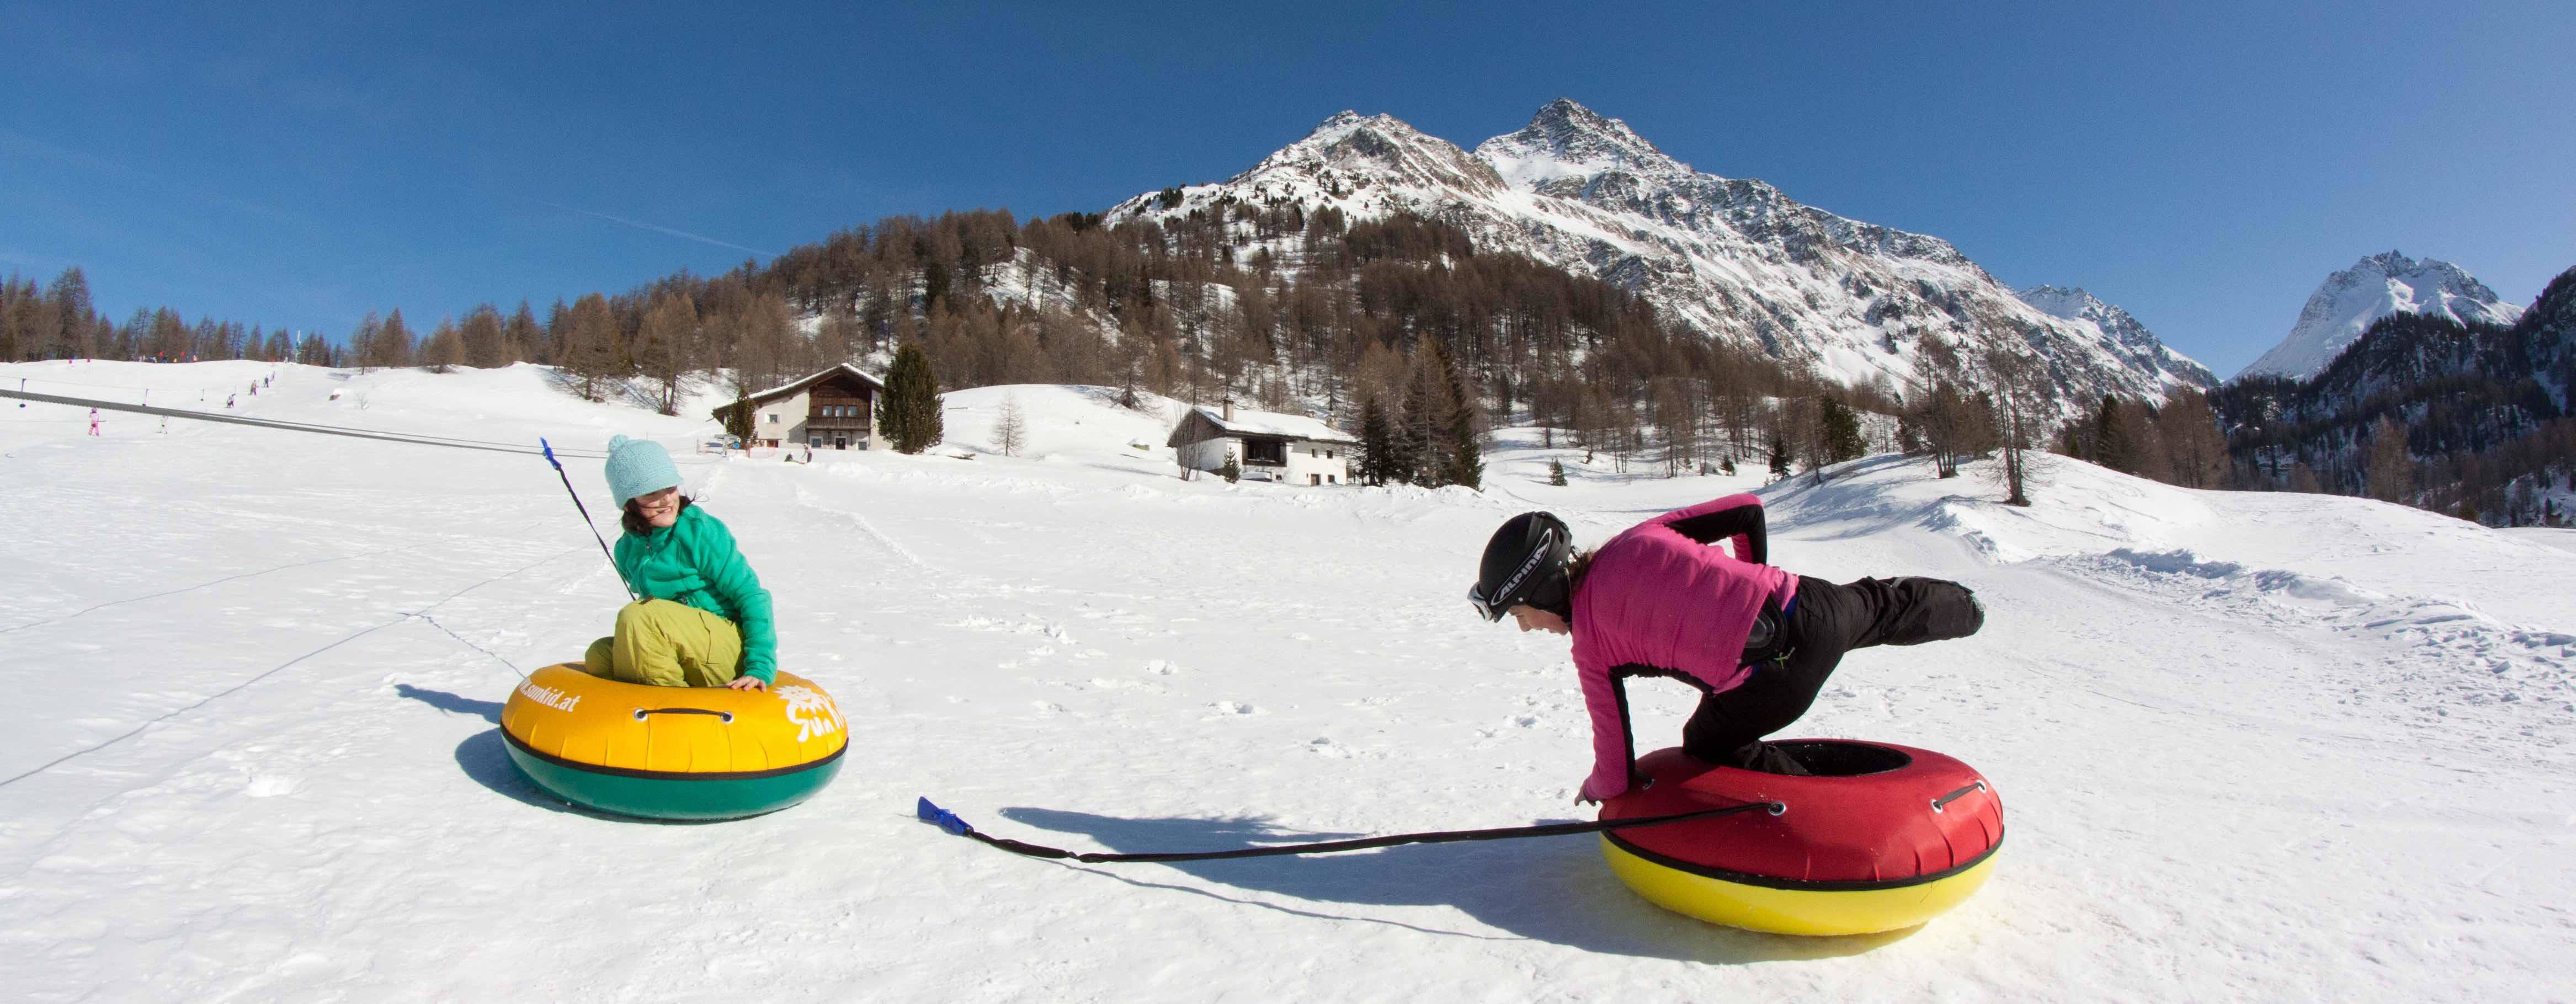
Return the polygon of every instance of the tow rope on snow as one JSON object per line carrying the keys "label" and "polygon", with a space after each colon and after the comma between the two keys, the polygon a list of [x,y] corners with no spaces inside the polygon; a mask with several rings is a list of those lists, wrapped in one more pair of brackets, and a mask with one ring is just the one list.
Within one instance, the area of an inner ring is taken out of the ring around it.
{"label": "tow rope on snow", "polygon": [[598,530],[595,523],[587,514],[586,506],[580,502],[578,492],[570,485],[568,476],[546,440],[541,437],[540,442],[543,456],[558,473],[582,517],[586,526],[592,529],[603,553],[617,572],[622,587],[629,593],[630,597],[639,600],[643,598],[624,578],[623,570],[617,570],[613,554]]}
{"label": "tow rope on snow", "polygon": [[[275,429],[424,445],[534,455],[547,451],[526,449],[525,445],[422,434],[391,432],[168,408],[0,389],[0,396],[44,403],[128,412]],[[605,452],[569,451],[565,455],[593,459],[605,459]]]}
{"label": "tow rope on snow", "polygon": [[1222,851],[1134,853],[1095,853],[1075,852],[987,835],[924,797],[917,800],[916,817],[937,825],[950,834],[965,836],[1001,850],[1032,857],[1092,863],[1144,863],[1226,859],[1330,853],[1412,844],[1497,840],[1566,835],[1636,828],[1757,811],[1777,816],[1787,811],[1785,802],[1761,801],[1726,807],[1649,817],[1472,830],[1424,832],[1345,840],[1282,844]]}

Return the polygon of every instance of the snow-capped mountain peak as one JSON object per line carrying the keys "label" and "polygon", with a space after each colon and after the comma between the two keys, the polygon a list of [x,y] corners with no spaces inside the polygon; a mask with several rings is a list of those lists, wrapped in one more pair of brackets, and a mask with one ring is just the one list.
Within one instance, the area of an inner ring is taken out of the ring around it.
{"label": "snow-capped mountain peak", "polygon": [[2042,284],[2017,291],[2018,299],[2046,314],[2067,321],[2091,324],[2137,366],[2167,369],[2200,386],[2214,386],[2217,382],[2214,374],[2196,362],[2171,351],[2128,311],[2099,299],[2085,289]]}
{"label": "snow-capped mountain peak", "polygon": [[[2159,401],[2175,386],[2215,384],[2205,369],[2171,352],[2133,321],[2061,318],[2029,305],[1943,239],[1850,219],[1794,201],[1767,182],[1697,173],[1625,125],[1566,99],[1540,108],[1525,127],[1465,150],[1389,116],[1341,112],[1226,182],[1143,193],[1110,209],[1110,218],[1220,216],[1229,204],[1331,206],[1358,221],[1406,211],[1462,228],[1481,251],[1519,254],[1636,292],[1672,320],[1708,336],[1750,347],[1852,386],[1886,378],[1896,389],[1922,383],[1916,349],[1933,337],[1968,351],[2042,357],[2063,401],[2091,403],[2107,393]],[[1283,241],[1273,252],[1291,262],[1300,248]]]}
{"label": "snow-capped mountain peak", "polygon": [[2452,263],[2433,259],[2415,260],[2394,250],[2361,258],[2353,267],[2331,274],[2309,298],[2289,335],[2238,375],[2267,374],[2303,379],[2319,373],[2376,320],[2399,312],[2446,317],[2462,323],[2477,321],[2509,326],[2520,316],[2521,308],[2501,301],[2493,291]]}
{"label": "snow-capped mountain peak", "polygon": [[1367,116],[1346,109],[1325,119],[1304,137],[1267,156],[1251,168],[1222,183],[1182,187],[1176,200],[1162,193],[1146,193],[1112,208],[1111,216],[1152,212],[1182,215],[1231,199],[1263,204],[1295,202],[1311,207],[1329,205],[1364,218],[1417,207],[1418,195],[1432,191],[1452,191],[1474,195],[1500,193],[1507,185],[1490,167],[1449,142],[1421,133],[1409,124],[1384,113]]}
{"label": "snow-capped mountain peak", "polygon": [[1598,174],[1616,170],[1639,174],[1689,175],[1689,166],[1674,159],[1637,134],[1622,120],[1602,116],[1569,99],[1559,99],[1542,108],[1524,129],[1485,141],[1475,149],[1476,157],[1492,165],[1515,188],[1533,191],[1545,190],[1561,179],[1576,179],[1575,189]]}

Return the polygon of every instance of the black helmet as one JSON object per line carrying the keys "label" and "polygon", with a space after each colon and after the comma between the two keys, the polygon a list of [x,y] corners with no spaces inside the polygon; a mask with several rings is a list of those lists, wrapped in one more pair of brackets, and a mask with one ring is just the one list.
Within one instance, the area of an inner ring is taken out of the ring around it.
{"label": "black helmet", "polygon": [[1510,518],[1491,538],[1482,556],[1479,580],[1469,591],[1469,598],[1480,614],[1490,622],[1499,621],[1513,606],[1525,604],[1566,616],[1570,602],[1565,572],[1571,548],[1571,531],[1564,522],[1549,512],[1531,512]]}

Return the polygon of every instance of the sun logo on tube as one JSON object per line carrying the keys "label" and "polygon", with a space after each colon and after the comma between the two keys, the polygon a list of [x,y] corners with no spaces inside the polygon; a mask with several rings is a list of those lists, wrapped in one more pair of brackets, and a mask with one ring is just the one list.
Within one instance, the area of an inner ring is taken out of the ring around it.
{"label": "sun logo on tube", "polygon": [[842,729],[844,721],[835,704],[824,693],[809,687],[797,685],[781,685],[771,691],[784,702],[786,717],[800,726],[795,741],[802,743],[815,736],[827,735]]}

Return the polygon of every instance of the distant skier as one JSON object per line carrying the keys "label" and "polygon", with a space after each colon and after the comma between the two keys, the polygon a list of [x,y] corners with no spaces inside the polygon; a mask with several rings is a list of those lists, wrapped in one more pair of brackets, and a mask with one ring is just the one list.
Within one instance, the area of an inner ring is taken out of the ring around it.
{"label": "distant skier", "polygon": [[[1570,634],[1579,680],[1593,727],[1594,767],[1577,800],[1602,801],[1629,790],[1634,756],[1623,680],[1635,676],[1674,677],[1704,695],[1683,730],[1683,751],[1713,764],[1785,774],[1809,773],[1781,749],[1760,740],[1803,716],[1846,651],[1877,645],[1909,645],[1970,635],[1981,628],[1985,612],[1970,590],[1956,583],[1926,578],[1866,579],[1839,585],[1767,565],[1765,521],[1758,497],[1742,493],[1664,514],[1621,533],[1594,550],[1572,554],[1570,528],[1553,514],[1533,511],[1508,520],[1488,542],[1470,600],[1489,622],[1511,615],[1522,630]],[[1733,556],[1713,545],[1729,540]]]}
{"label": "distant skier", "polygon": [[725,525],[678,493],[680,478],[667,452],[658,443],[617,435],[609,443],[605,479],[623,512],[624,533],[614,547],[614,566],[634,593],[643,597],[618,611],[613,635],[591,643],[582,663],[588,673],[629,682],[671,686],[724,686],[745,690],[765,690],[775,679],[775,641],[771,597],[748,564]]}
{"label": "distant skier", "polygon": [[98,409],[94,407],[90,409],[88,429],[88,436],[100,436],[100,414]]}
{"label": "distant skier", "polygon": [[237,395],[230,395],[228,394],[226,402],[227,409],[230,409],[234,407]]}

